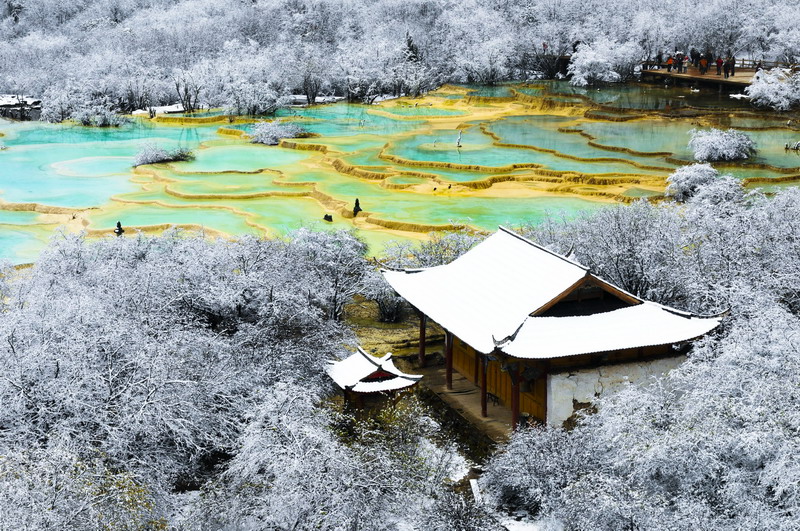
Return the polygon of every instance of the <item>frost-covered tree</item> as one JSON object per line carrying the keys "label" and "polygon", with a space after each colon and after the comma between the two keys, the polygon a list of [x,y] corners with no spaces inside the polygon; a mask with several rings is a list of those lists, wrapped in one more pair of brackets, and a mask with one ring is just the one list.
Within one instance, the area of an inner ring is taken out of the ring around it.
{"label": "frost-covered tree", "polygon": [[[367,268],[363,245],[347,233],[313,233],[304,229],[287,241],[250,238],[217,242],[171,230],[159,238],[140,235],[87,242],[80,236],[60,235],[25,275],[0,274],[0,358],[6,374],[0,382],[0,450],[0,487],[5,505],[0,517],[0,527],[141,529],[183,526],[194,528],[247,527],[339,529],[344,522],[372,529],[394,528],[402,522],[427,521],[426,510],[449,492],[445,480],[453,469],[454,449],[431,442],[438,426],[414,401],[405,401],[365,424],[327,402],[331,384],[325,373],[326,362],[347,355],[341,346],[354,343],[352,333],[335,319]],[[453,510],[462,523],[485,517],[483,511]]]}
{"label": "frost-covered tree", "polygon": [[702,162],[713,161],[726,161],[747,159],[753,157],[756,152],[756,144],[748,135],[734,129],[722,130],[713,128],[708,130],[700,130],[694,129],[690,131],[691,138],[688,144],[693,151],[695,160]]}
{"label": "frost-covered tree", "polygon": [[756,74],[751,84],[745,88],[745,92],[750,98],[753,103],[760,106],[769,107],[779,111],[787,111],[800,105],[800,73],[793,73],[787,69],[776,68],[768,71],[761,71]]}
{"label": "frost-covered tree", "polygon": [[709,164],[705,163],[698,163],[680,167],[667,177],[667,187],[665,191],[665,195],[672,198],[677,201],[684,201],[696,194],[699,189],[712,182],[719,177],[719,172]]}
{"label": "frost-covered tree", "polygon": [[629,80],[633,77],[635,68],[641,59],[641,53],[635,43],[621,43],[603,38],[591,44],[581,43],[572,57],[568,70],[572,77],[569,83],[579,86],[594,85],[600,83],[611,83]]}
{"label": "frost-covered tree", "polygon": [[289,121],[273,120],[271,121],[260,121],[255,124],[250,135],[252,142],[267,145],[277,145],[284,138],[294,138],[306,134],[306,130],[299,125]]}
{"label": "frost-covered tree", "polygon": [[148,164],[152,164],[168,162],[189,161],[194,159],[194,154],[187,148],[179,147],[172,150],[168,150],[153,143],[149,143],[142,146],[136,156],[133,165],[134,167]]}

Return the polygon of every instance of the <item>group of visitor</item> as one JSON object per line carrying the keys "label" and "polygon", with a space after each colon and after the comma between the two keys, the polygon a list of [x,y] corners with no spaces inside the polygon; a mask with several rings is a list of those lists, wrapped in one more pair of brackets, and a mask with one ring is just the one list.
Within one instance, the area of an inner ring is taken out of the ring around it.
{"label": "group of visitor", "polygon": [[[736,59],[730,54],[724,59],[718,55],[714,60],[714,54],[710,51],[702,53],[692,47],[689,54],[677,50],[672,54],[667,55],[666,61],[663,60],[663,53],[659,52],[656,57],[656,62],[659,67],[666,66],[667,72],[688,73],[688,68],[690,64],[699,70],[700,75],[705,75],[711,66],[716,66],[716,75],[724,75],[725,79],[734,76]],[[756,66],[756,70],[761,69],[761,62]]]}

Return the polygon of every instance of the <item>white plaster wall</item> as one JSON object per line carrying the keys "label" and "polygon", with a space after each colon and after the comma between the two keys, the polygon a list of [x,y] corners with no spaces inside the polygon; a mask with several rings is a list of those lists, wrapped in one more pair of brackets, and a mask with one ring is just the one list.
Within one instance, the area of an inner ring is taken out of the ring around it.
{"label": "white plaster wall", "polygon": [[547,418],[550,425],[559,426],[574,413],[573,400],[582,403],[592,402],[597,397],[628,384],[643,384],[671,370],[685,360],[685,355],[649,361],[626,363],[549,375],[547,385]]}

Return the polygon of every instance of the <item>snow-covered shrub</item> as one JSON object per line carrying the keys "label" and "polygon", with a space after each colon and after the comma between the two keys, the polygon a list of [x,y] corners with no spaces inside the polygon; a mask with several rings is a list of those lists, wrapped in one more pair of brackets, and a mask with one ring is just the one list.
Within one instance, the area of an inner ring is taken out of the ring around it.
{"label": "snow-covered shrub", "polygon": [[70,118],[85,126],[100,127],[117,127],[127,123],[127,119],[106,107],[96,105],[94,106],[87,106],[79,108],[71,114]]}
{"label": "snow-covered shrub", "polygon": [[709,164],[705,163],[698,163],[680,167],[668,176],[665,195],[677,201],[683,202],[695,194],[699,189],[713,181],[719,177],[719,172]]}
{"label": "snow-covered shrub", "polygon": [[264,121],[256,123],[250,136],[253,143],[257,143],[269,145],[277,145],[282,138],[294,138],[302,135],[306,133],[305,129],[295,123],[276,120],[271,121]]}
{"label": "snow-covered shrub", "polygon": [[581,43],[572,57],[567,71],[572,77],[570,81],[571,85],[583,86],[624,81],[632,78],[640,60],[641,52],[633,42],[619,43],[602,37],[592,44],[586,43]]}
{"label": "snow-covered shrub", "polygon": [[728,175],[722,175],[712,181],[700,186],[696,191],[690,201],[698,205],[704,204],[709,205],[717,205],[723,203],[735,203],[743,200],[745,195],[745,191],[739,180],[732,176]]}
{"label": "snow-covered shrub", "polygon": [[756,154],[756,144],[748,135],[734,129],[722,130],[713,128],[709,130],[700,130],[694,129],[690,131],[691,138],[688,145],[694,152],[694,158],[700,162],[713,161],[726,161],[748,159]]}
{"label": "snow-covered shrub", "polygon": [[768,71],[762,70],[755,75],[750,85],[745,88],[745,92],[753,103],[760,106],[770,107],[779,111],[786,111],[800,105],[800,72],[793,74],[790,70],[775,68]]}
{"label": "snow-covered shrub", "polygon": [[173,150],[168,150],[161,147],[156,144],[149,143],[142,146],[136,156],[133,166],[137,166],[167,162],[190,161],[194,159],[194,155],[190,149],[183,147],[179,147]]}

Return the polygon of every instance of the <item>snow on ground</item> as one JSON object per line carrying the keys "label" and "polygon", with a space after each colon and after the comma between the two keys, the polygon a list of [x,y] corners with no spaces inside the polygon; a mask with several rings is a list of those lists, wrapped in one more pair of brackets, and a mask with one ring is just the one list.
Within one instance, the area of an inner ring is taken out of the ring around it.
{"label": "snow on ground", "polygon": [[[184,111],[183,105],[179,103],[170,105],[154,107],[152,108],[155,112],[155,114],[162,114],[179,113]],[[149,111],[145,109],[139,109],[132,112],[133,115],[149,115]]]}
{"label": "snow on ground", "polygon": [[21,104],[32,105],[40,102],[40,100],[29,95],[19,96],[15,94],[0,94],[0,106],[16,106]]}
{"label": "snow on ground", "polygon": [[543,531],[542,527],[536,523],[525,521],[517,521],[510,517],[505,517],[500,519],[500,523],[509,531]]}

